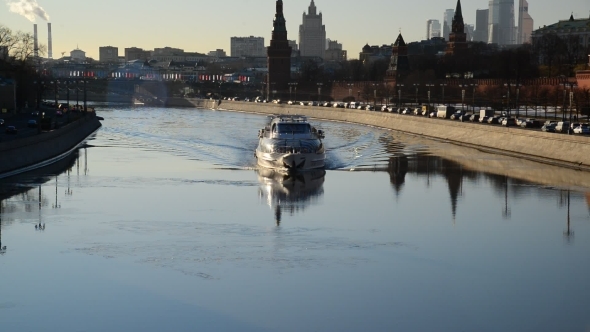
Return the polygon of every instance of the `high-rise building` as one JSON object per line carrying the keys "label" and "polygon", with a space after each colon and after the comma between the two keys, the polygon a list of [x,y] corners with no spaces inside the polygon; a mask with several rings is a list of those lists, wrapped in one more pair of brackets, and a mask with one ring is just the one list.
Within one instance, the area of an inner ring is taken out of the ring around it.
{"label": "high-rise building", "polygon": [[475,29],[474,25],[470,24],[465,24],[465,28],[464,31],[466,35],[467,41],[471,42],[474,39]]}
{"label": "high-rise building", "polygon": [[489,25],[488,34],[488,43],[495,43],[501,45],[511,45],[516,43],[515,17],[514,12],[514,0],[491,0],[489,3],[489,17],[488,21]]}
{"label": "high-rise building", "polygon": [[252,36],[248,37],[231,37],[231,57],[264,57],[266,54],[266,50],[263,37],[257,37]]}
{"label": "high-rise building", "polygon": [[439,21],[434,19],[431,19],[427,21],[427,27],[426,40],[430,40],[432,38],[441,36],[441,26]]}
{"label": "high-rise building", "polygon": [[484,10],[476,10],[476,22],[474,36],[473,41],[478,42],[483,42],[488,43],[488,28],[489,8]]}
{"label": "high-rise building", "polygon": [[531,42],[531,35],[533,31],[534,27],[534,23],[533,18],[529,15],[528,10],[528,2],[525,0],[519,0],[519,16],[518,27],[517,44],[523,44]]}
{"label": "high-rise building", "polygon": [[299,29],[299,44],[301,56],[319,57],[323,59],[325,57],[326,43],[326,34],[325,25],[322,24],[323,18],[322,13],[317,14],[317,9],[313,0],[312,0],[307,13],[303,12],[303,22]]}
{"label": "high-rise building", "polygon": [[325,60],[328,61],[346,61],[347,59],[347,52],[343,50],[343,45],[335,40],[329,40],[325,54]]}
{"label": "high-rise building", "polygon": [[99,47],[99,61],[102,62],[110,62],[115,63],[119,61],[118,47],[108,46],[104,46],[106,47]]}
{"label": "high-rise building", "polygon": [[449,36],[452,29],[452,21],[455,14],[455,11],[452,9],[447,9],[445,12],[444,16],[443,25],[443,36],[447,41],[449,40]]}
{"label": "high-rise building", "polygon": [[273,24],[273,29],[271,42],[267,50],[267,54],[268,74],[266,78],[266,93],[269,97],[271,92],[275,90],[280,93],[287,89],[289,83],[291,78],[291,57],[292,51],[287,36],[286,21],[283,12],[283,0],[276,0],[276,12]]}

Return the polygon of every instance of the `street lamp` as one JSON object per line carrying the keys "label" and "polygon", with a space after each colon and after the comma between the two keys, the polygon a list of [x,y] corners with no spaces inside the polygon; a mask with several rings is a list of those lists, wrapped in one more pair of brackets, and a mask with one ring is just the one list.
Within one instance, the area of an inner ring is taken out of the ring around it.
{"label": "street lamp", "polygon": [[428,107],[430,107],[431,101],[431,88],[434,87],[434,84],[426,84],[426,85],[428,88],[427,97],[428,95]]}
{"label": "street lamp", "polygon": [[291,94],[292,92],[293,87],[295,91],[295,102],[297,98],[296,96],[297,92],[297,87],[298,83],[294,82],[288,83],[289,85],[290,99],[292,98]]}
{"label": "street lamp", "polygon": [[398,105],[399,103],[398,107],[401,107],[402,105],[402,89],[404,86],[404,84],[398,84],[397,86],[399,87],[398,92]]}
{"label": "street lamp", "polygon": [[[512,85],[508,84],[504,84],[504,85],[507,89],[507,117],[510,118],[510,86]],[[506,123],[509,124],[509,122]]]}
{"label": "street lamp", "polygon": [[349,88],[349,97],[352,97],[352,87],[355,85],[352,83],[348,83],[350,84],[347,84]]}
{"label": "street lamp", "polygon": [[461,84],[458,86],[462,88],[461,92],[462,100],[462,112],[464,112],[464,108],[465,100],[464,102],[465,96],[465,87],[466,89],[467,85],[461,85]]}
{"label": "street lamp", "polygon": [[444,83],[440,84],[440,85],[442,89],[442,103],[444,106],[445,100],[444,102],[445,96],[445,92],[444,94],[445,86],[447,86],[447,84],[445,83]]}
{"label": "street lamp", "polygon": [[516,88],[516,118],[519,118],[519,92],[521,85],[522,84],[516,84],[512,83],[511,86]]}
{"label": "street lamp", "polygon": [[418,105],[418,93],[419,85],[420,84],[416,83],[414,84],[413,84],[415,88],[415,101],[417,107]]}
{"label": "street lamp", "polygon": [[319,105],[321,95],[321,91],[323,84],[324,83],[317,83],[318,89],[318,103]]}
{"label": "street lamp", "polygon": [[478,86],[479,85],[475,83],[473,84],[469,84],[472,86],[473,90],[472,99],[473,97],[472,104],[472,110],[474,114],[475,112],[475,96],[476,90]]}

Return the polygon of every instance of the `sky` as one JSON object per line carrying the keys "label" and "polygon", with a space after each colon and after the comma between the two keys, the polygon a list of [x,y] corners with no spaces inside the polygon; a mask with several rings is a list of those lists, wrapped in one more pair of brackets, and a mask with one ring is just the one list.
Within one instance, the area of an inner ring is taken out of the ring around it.
{"label": "sky", "polygon": [[[98,47],[103,46],[118,46],[120,55],[124,55],[124,48],[133,46],[151,50],[155,48],[168,46],[192,52],[207,53],[212,50],[223,48],[230,55],[230,37],[260,36],[265,38],[265,44],[269,45],[275,9],[275,0],[142,0],[102,0],[98,1],[80,0],[0,0],[0,23],[14,30],[33,32],[33,23],[24,16],[10,11],[12,3],[29,9],[27,17],[34,18],[39,26],[40,43],[47,44],[47,21],[40,17],[46,16],[52,24],[54,59],[79,47],[91,57],[98,59]],[[328,38],[342,43],[350,58],[356,58],[365,44],[378,45],[394,43],[400,29],[406,42],[425,40],[427,19],[439,19],[442,24],[444,10],[456,8],[456,0],[360,0],[315,0],[318,10],[322,12]],[[529,14],[533,17],[535,28],[569,18],[572,12],[576,18],[590,18],[590,0],[529,0]],[[307,10],[311,0],[284,0],[289,40],[297,40],[303,12]],[[475,9],[487,9],[488,0],[463,0],[462,5],[465,24],[475,24]],[[518,7],[518,0],[515,0],[515,12]]]}

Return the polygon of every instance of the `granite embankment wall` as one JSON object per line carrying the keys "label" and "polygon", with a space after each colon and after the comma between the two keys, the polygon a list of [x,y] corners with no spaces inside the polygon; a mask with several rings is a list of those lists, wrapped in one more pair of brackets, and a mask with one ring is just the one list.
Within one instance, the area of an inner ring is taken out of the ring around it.
{"label": "granite embankment wall", "polygon": [[0,143],[0,175],[40,163],[49,160],[69,151],[78,145],[101,126],[100,122],[96,116],[89,115],[56,130],[17,140]]}
{"label": "granite embankment wall", "polygon": [[266,114],[299,114],[313,118],[362,124],[410,133],[475,148],[483,151],[507,154],[525,159],[590,171],[590,138],[586,137],[527,130],[512,127],[508,128],[495,125],[484,125],[477,123],[468,123],[383,112],[321,107],[313,107],[294,105],[251,103],[228,101],[222,101],[216,106],[205,107]]}

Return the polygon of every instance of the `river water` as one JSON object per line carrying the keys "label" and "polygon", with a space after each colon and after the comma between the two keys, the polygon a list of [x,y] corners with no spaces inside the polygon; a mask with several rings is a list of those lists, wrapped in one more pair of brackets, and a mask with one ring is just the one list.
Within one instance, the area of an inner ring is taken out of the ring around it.
{"label": "river water", "polygon": [[327,169],[289,177],[256,168],[253,153],[257,143],[257,132],[268,119],[263,115],[192,109],[162,109],[98,106],[97,113],[105,118],[102,129],[77,154],[51,168],[1,181],[1,236],[0,275],[0,323],[2,331],[579,331],[590,331],[590,187],[588,174],[486,153],[380,129],[350,124],[312,120],[313,124],[326,132]]}

